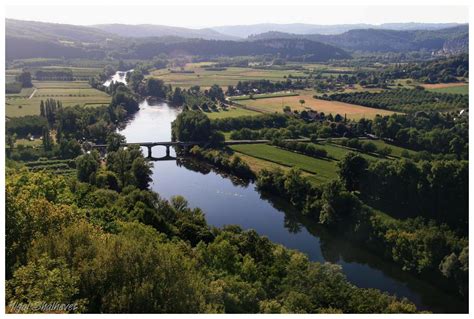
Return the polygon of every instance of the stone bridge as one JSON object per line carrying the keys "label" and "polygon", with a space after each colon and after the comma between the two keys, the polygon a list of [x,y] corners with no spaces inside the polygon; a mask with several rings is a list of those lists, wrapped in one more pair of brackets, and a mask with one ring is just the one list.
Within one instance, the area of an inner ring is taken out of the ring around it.
{"label": "stone bridge", "polygon": [[[152,147],[162,146],[166,148],[166,156],[159,158],[154,159],[156,160],[170,160],[175,158],[170,156],[170,148],[178,146],[187,149],[195,145],[204,146],[210,144],[207,142],[195,142],[187,141],[189,142],[173,141],[167,141],[163,142],[146,142],[124,143],[120,146],[131,146],[136,145],[147,148],[147,157],[152,158]],[[259,140],[228,140],[222,143],[224,145],[255,144],[265,144],[270,143],[270,140],[263,139]],[[106,152],[107,144],[92,144],[91,147],[99,150],[104,153]],[[299,139],[287,139],[287,141],[309,142],[311,140],[307,138],[303,138]]]}

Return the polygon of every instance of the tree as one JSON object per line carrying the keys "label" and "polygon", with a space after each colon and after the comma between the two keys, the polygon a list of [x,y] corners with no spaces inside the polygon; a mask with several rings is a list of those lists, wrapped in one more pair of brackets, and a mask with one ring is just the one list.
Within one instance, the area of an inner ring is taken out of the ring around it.
{"label": "tree", "polygon": [[305,100],[304,99],[300,99],[299,102],[303,108],[304,103],[305,105]]}
{"label": "tree", "polygon": [[133,90],[133,91],[137,92],[144,78],[144,76],[142,72],[138,69],[136,69],[132,72],[127,73],[127,81],[130,86]]}
{"label": "tree", "polygon": [[152,180],[151,176],[152,172],[150,166],[150,165],[144,158],[140,157],[134,160],[131,167],[131,170],[135,180],[136,186],[141,189],[147,189],[149,186],[149,184]]}
{"label": "tree", "polygon": [[17,78],[18,82],[20,82],[23,88],[29,88],[33,86],[32,81],[30,80],[32,80],[30,72],[23,71]]}
{"label": "tree", "polygon": [[338,162],[339,172],[339,176],[341,180],[344,184],[347,189],[351,191],[359,189],[361,180],[363,177],[368,166],[368,163],[366,159],[357,153],[353,152],[348,152],[341,161]]}
{"label": "tree", "polygon": [[18,136],[14,133],[12,134],[6,134],[6,143],[10,149],[11,151],[14,148],[16,140],[16,136]]}
{"label": "tree", "polygon": [[31,307],[39,302],[44,303],[48,303],[52,306],[62,304],[69,305],[68,307],[52,308],[27,309],[26,312],[63,313],[79,313],[85,309],[85,300],[77,297],[79,290],[79,277],[74,273],[70,269],[63,258],[51,259],[47,255],[43,255],[37,260],[32,260],[26,265],[19,268],[14,274],[13,278],[7,282],[6,293],[6,297],[12,307],[9,311],[18,312],[14,304],[29,304]]}
{"label": "tree", "polygon": [[213,101],[219,101],[223,102],[225,99],[225,97],[222,88],[216,84],[213,84],[208,91],[207,96]]}
{"label": "tree", "polygon": [[112,171],[116,173],[121,183],[122,187],[128,185],[131,180],[131,175],[130,168],[131,166],[130,153],[126,150],[122,148],[115,152],[110,152],[107,157],[107,168]]}
{"label": "tree", "polygon": [[46,116],[44,103],[43,100],[41,100],[40,105],[40,116],[44,117]]}
{"label": "tree", "polygon": [[113,172],[106,170],[102,170],[97,173],[95,182],[97,186],[103,188],[107,188],[116,191],[120,191],[120,185],[119,180],[116,174]]}
{"label": "tree", "polygon": [[126,138],[122,134],[115,132],[111,133],[107,136],[107,152],[114,152],[118,151],[122,144],[126,143]]}
{"label": "tree", "polygon": [[76,164],[77,176],[80,181],[85,182],[90,182],[93,177],[97,171],[99,167],[99,165],[98,158],[93,154],[95,153],[90,153],[79,156],[76,160]]}
{"label": "tree", "polygon": [[165,98],[166,96],[166,87],[164,84],[163,80],[153,78],[149,78],[146,82],[146,89],[147,95],[154,96],[152,97]]}
{"label": "tree", "polygon": [[377,151],[377,147],[374,143],[370,142],[364,142],[361,147],[364,152],[369,153],[373,153]]}
{"label": "tree", "polygon": [[351,219],[355,217],[361,210],[361,202],[355,195],[345,190],[344,189],[342,184],[338,181],[332,181],[325,185],[321,197],[321,207],[322,207],[319,220],[320,223],[331,227],[340,226],[342,221],[345,221],[345,225],[351,225]]}
{"label": "tree", "polygon": [[173,93],[171,100],[171,104],[178,106],[182,106],[185,101],[185,99],[182,91],[181,88],[177,87],[176,87]]}
{"label": "tree", "polygon": [[50,151],[52,148],[52,141],[49,130],[46,126],[45,128],[43,128],[42,140],[43,146],[45,151]]}
{"label": "tree", "polygon": [[209,119],[206,115],[201,112],[197,111],[184,111],[178,115],[176,119],[172,124],[172,132],[174,140],[183,141],[208,141],[212,135],[211,124]]}
{"label": "tree", "polygon": [[82,150],[81,145],[74,139],[68,140],[64,140],[64,139],[60,142],[59,147],[59,149],[61,158],[66,159],[71,159],[75,158],[81,154]]}

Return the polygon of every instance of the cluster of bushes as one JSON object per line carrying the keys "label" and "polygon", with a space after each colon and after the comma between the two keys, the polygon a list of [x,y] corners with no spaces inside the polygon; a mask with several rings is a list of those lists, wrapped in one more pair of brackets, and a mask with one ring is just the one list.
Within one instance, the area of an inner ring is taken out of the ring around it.
{"label": "cluster of bushes", "polygon": [[306,122],[290,118],[284,127],[274,128],[249,129],[245,127],[243,128],[231,131],[230,138],[236,140],[247,140],[266,139],[270,140],[277,139],[291,139],[305,137],[311,137],[315,142],[319,138],[324,138],[345,136],[347,137],[354,136],[354,134],[360,134],[352,123],[339,123],[327,121],[319,121],[307,123]]}
{"label": "cluster of bushes", "polygon": [[285,172],[279,170],[269,171],[263,169],[257,177],[257,186],[260,191],[274,194],[291,202],[302,214],[350,239],[360,243],[400,265],[405,270],[420,274],[425,273],[442,275],[454,281],[461,294],[465,294],[467,290],[467,270],[468,242],[466,238],[459,236],[447,226],[421,218],[400,220],[383,218],[369,207],[363,204],[354,192],[347,190],[343,183],[336,180],[319,187],[312,186],[296,169]]}
{"label": "cluster of bushes", "polygon": [[230,156],[222,151],[202,148],[198,146],[194,146],[189,152],[189,154],[201,160],[203,160],[222,170],[226,172],[244,179],[252,180],[255,176],[251,169],[239,156],[235,155]]}
{"label": "cluster of bushes", "polygon": [[392,150],[391,148],[386,146],[382,148],[379,149],[374,143],[369,141],[369,142],[360,141],[360,140],[356,138],[352,138],[350,139],[344,139],[341,141],[341,145],[363,152],[368,153],[376,153],[382,156],[387,156],[391,154]]}
{"label": "cluster of bushes", "polygon": [[221,87],[217,85],[213,85],[208,89],[203,90],[202,92],[200,86],[193,86],[188,89],[182,89],[178,87],[175,88],[174,91],[170,89],[168,96],[168,99],[172,105],[179,106],[183,106],[187,109],[198,110],[209,112],[211,109],[217,111],[217,104],[225,101],[224,93]]}
{"label": "cluster of bushes", "polygon": [[226,92],[226,96],[245,95],[257,93],[270,93],[288,90],[303,89],[309,86],[308,84],[301,80],[292,80],[288,78],[284,81],[276,81],[276,82],[268,80],[239,81],[235,87],[233,85],[229,85]]}
{"label": "cluster of bushes", "polygon": [[211,121],[212,127],[217,130],[224,131],[238,130],[244,128],[254,129],[269,128],[277,128],[286,127],[289,121],[289,117],[283,114],[263,114],[265,115],[253,116],[245,116],[230,118],[215,119]]}
{"label": "cluster of bushes", "polygon": [[379,137],[392,140],[396,144],[408,148],[416,150],[424,150],[436,154],[453,154],[459,159],[468,159],[468,117],[459,115],[458,113],[421,112],[416,114],[406,115],[377,116],[374,120],[360,128],[373,133]]}
{"label": "cluster of bushes", "polygon": [[281,148],[283,148],[288,150],[295,151],[299,153],[313,157],[320,158],[324,158],[328,156],[327,152],[324,148],[318,147],[312,143],[308,143],[291,141],[277,140],[272,140],[272,144]]}
{"label": "cluster of bushes", "polygon": [[21,92],[22,88],[22,84],[18,82],[10,82],[5,84],[5,93],[8,94],[16,94]]}
{"label": "cluster of bushes", "polygon": [[49,80],[60,81],[73,81],[74,79],[72,70],[68,69],[65,69],[61,70],[38,70],[35,72],[35,76],[36,80],[43,81]]}
{"label": "cluster of bushes", "polygon": [[81,146],[77,140],[73,139],[63,139],[57,143],[52,143],[52,140],[48,141],[51,143],[46,149],[44,146],[45,142],[43,139],[43,147],[38,147],[26,146],[21,144],[14,146],[15,141],[11,141],[14,147],[8,150],[7,157],[13,160],[26,162],[31,161],[35,161],[41,158],[51,158],[68,159],[72,159],[82,154],[82,150]]}
{"label": "cluster of bushes", "polygon": [[188,141],[197,142],[206,142],[211,145],[218,145],[224,141],[224,135],[212,128],[209,118],[204,113],[197,111],[183,110],[172,123],[172,139],[175,140],[184,142]]}
{"label": "cluster of bushes", "polygon": [[6,130],[7,134],[16,134],[20,138],[24,138],[29,135],[40,135],[44,128],[48,126],[48,121],[44,117],[33,115],[28,115],[26,116],[9,118],[6,122]]}
{"label": "cluster of bushes", "polygon": [[410,113],[411,112],[437,110],[441,111],[463,109],[468,108],[468,95],[440,93],[430,92],[420,87],[413,89],[405,89],[387,90],[376,93],[361,92],[347,93],[337,93],[329,95],[315,96],[317,98],[333,101],[338,101],[370,107]]}
{"label": "cluster of bushes", "polygon": [[147,189],[151,180],[151,163],[145,160],[139,147],[137,146],[132,146],[125,149],[121,148],[113,149],[109,149],[106,162],[106,170],[102,169],[99,154],[95,151],[76,157],[75,164],[77,171],[77,179],[82,182],[85,182],[112,189],[116,191],[131,186],[141,189]]}

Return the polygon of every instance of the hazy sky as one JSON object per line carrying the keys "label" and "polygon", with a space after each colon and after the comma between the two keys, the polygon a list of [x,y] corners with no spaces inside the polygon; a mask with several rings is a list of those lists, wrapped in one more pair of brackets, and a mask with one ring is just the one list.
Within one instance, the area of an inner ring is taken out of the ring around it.
{"label": "hazy sky", "polygon": [[106,23],[147,24],[157,24],[188,27],[203,27],[225,25],[265,23],[301,23],[324,24],[344,24],[363,23],[378,24],[390,22],[468,22],[469,16],[467,7],[463,6],[352,6],[345,5],[331,6],[248,6],[126,6],[37,6],[33,5],[23,6],[6,6],[6,18],[85,25]]}

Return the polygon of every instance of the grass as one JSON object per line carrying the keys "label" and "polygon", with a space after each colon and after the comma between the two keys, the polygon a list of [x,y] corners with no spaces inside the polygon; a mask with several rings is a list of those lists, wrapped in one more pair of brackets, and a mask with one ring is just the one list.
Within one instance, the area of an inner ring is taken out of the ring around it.
{"label": "grass", "polygon": [[[265,168],[269,169],[280,168],[287,170],[293,167],[301,169],[311,182],[315,184],[323,184],[338,177],[338,170],[337,163],[348,153],[354,151],[336,144],[330,142],[317,144],[319,148],[324,148],[328,154],[328,158],[316,158],[290,151],[266,144],[250,144],[234,145],[230,147],[238,154],[256,173]],[[359,153],[369,161],[384,159],[369,154]]]}
{"label": "grass", "polygon": [[267,98],[280,97],[293,96],[297,96],[300,94],[293,92],[274,92],[276,93],[257,94],[253,95],[251,99],[250,95],[245,95],[241,96],[231,97],[230,100],[235,101],[239,101],[253,99],[258,99]]}
{"label": "grass", "polygon": [[172,73],[170,69],[160,69],[152,71],[150,76],[164,80],[168,84],[184,88],[188,88],[195,85],[199,85],[203,88],[207,88],[215,84],[225,87],[229,85],[235,85],[240,81],[246,81],[264,79],[275,81],[280,81],[290,74],[297,76],[305,76],[303,70],[278,70],[256,69],[245,67],[229,67],[222,71],[211,70],[207,70],[204,68],[213,64],[210,63],[189,63],[184,67],[184,71],[192,71],[195,73]]}
{"label": "grass", "polygon": [[91,88],[87,81],[33,81],[33,84],[35,88],[42,89],[82,89]]}
{"label": "grass", "polygon": [[336,163],[338,161],[326,159],[319,159],[281,149],[274,146],[263,144],[248,144],[244,145],[234,145],[230,147],[235,151],[258,159],[267,161],[287,167],[296,167],[307,173],[314,174],[314,181],[318,183],[325,183],[337,177],[337,168]]}
{"label": "grass", "polygon": [[[293,110],[304,111],[302,110],[312,109],[316,111],[334,115],[339,114],[343,116],[346,115],[348,119],[373,118],[376,114],[389,115],[395,113],[390,111],[372,108],[351,104],[335,101],[326,101],[313,98],[314,91],[310,90],[303,90],[305,91],[299,91],[297,96],[269,98],[263,99],[242,101],[241,103],[245,105],[268,113],[283,112],[283,106],[289,106]],[[302,106],[299,102],[302,98],[305,102]]]}
{"label": "grass", "polygon": [[[389,144],[382,140],[364,140],[363,143],[367,143],[370,142],[376,145],[378,149],[383,149],[381,148],[387,147],[391,149],[391,152],[389,156],[394,157],[398,157],[398,158],[402,157],[402,152],[406,151],[407,152],[411,155],[413,155],[417,154],[417,151],[412,150],[401,147],[395,145]],[[336,147],[340,148],[344,148],[341,146],[339,146],[343,140],[344,139],[334,139],[330,142]]]}
{"label": "grass", "polygon": [[[86,107],[94,107],[100,105],[106,105],[110,103],[110,96],[104,92],[91,88],[87,82],[83,81],[33,81],[34,88],[24,94],[22,90],[21,95],[6,95],[6,116],[11,117],[16,117],[28,115],[39,115],[39,107],[41,100],[45,100],[51,98],[62,101],[64,107],[78,105]],[[33,89],[38,89],[33,97],[28,99]]]}
{"label": "grass", "polygon": [[20,93],[6,94],[6,98],[21,98],[28,97],[34,92],[35,88],[33,87],[31,88],[22,88]]}
{"label": "grass", "polygon": [[[435,87],[431,87],[425,88],[430,91],[442,93],[459,94],[468,95],[469,93],[469,85],[467,84],[461,84],[462,85],[442,86]],[[461,83],[452,83],[455,84],[459,84]]]}
{"label": "grass", "polygon": [[204,112],[210,119],[230,118],[233,117],[245,116],[249,116],[258,115],[262,113],[238,107],[231,107],[226,110],[220,109],[218,110],[220,111]]}
{"label": "grass", "polygon": [[370,142],[374,143],[379,149],[386,147],[390,148],[392,151],[390,155],[390,156],[401,157],[403,151],[407,151],[410,155],[414,155],[418,152],[412,150],[397,146],[390,144],[387,143],[381,140],[371,140]]}
{"label": "grass", "polygon": [[26,146],[36,147],[42,145],[42,140],[38,138],[37,138],[33,140],[25,139],[17,139],[15,142],[15,146],[24,145],[22,146],[28,147]]}

